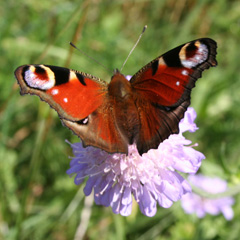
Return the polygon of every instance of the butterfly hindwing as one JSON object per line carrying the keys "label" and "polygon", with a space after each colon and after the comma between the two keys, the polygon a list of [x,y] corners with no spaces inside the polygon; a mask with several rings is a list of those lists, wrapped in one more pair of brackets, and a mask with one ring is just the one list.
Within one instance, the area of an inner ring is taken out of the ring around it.
{"label": "butterfly hindwing", "polygon": [[150,149],[154,149],[158,148],[159,144],[169,137],[170,134],[178,133],[179,129],[178,126],[179,122],[183,117],[184,113],[189,105],[191,101],[186,100],[177,107],[169,111],[162,109],[151,104],[139,105],[139,112],[141,127],[139,132],[139,136],[136,141],[137,148],[139,153],[142,154],[146,152]]}
{"label": "butterfly hindwing", "polygon": [[62,119],[63,124],[72,129],[74,133],[80,137],[83,141],[83,146],[94,146],[102,149],[110,153],[120,152],[127,153],[128,149],[128,145],[122,138],[121,134],[116,126],[116,119],[111,105],[106,98],[106,102],[102,105],[95,111],[82,121],[81,122],[69,121],[65,119]]}

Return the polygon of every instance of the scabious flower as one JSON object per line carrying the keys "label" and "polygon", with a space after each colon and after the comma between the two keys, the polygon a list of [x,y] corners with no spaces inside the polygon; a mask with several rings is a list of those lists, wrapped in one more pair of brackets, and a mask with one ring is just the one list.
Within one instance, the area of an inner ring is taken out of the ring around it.
{"label": "scabious flower", "polygon": [[186,131],[194,132],[197,128],[195,122],[196,114],[193,108],[189,107],[179,125],[180,130],[179,134],[174,134],[160,144],[158,149],[152,149],[140,156],[135,145],[129,146],[128,155],[119,153],[111,154],[96,148],[92,147],[83,148],[81,143],[77,143],[71,144],[73,150],[74,156],[70,163],[70,169],[66,172],[70,175],[76,174],[75,179],[75,184],[81,184],[87,177],[87,181],[84,190],[85,195],[89,196],[93,190],[96,204],[107,206],[111,206],[114,213],[126,216],[131,215],[133,197],[134,197],[142,213],[147,216],[154,216],[157,210],[157,202],[161,207],[168,208],[175,202],[181,199],[184,194],[191,192],[191,188],[187,181],[178,172],[195,174],[201,165],[201,161],[205,158],[203,154],[197,151],[193,147],[197,145],[192,145],[190,140],[185,139],[182,133]]}
{"label": "scabious flower", "polygon": [[[231,207],[235,201],[232,197],[212,198],[208,198],[200,196],[194,193],[189,193],[184,195],[181,201],[182,206],[184,210],[187,214],[191,214],[195,213],[200,218],[202,218],[208,213],[212,215],[217,215],[221,213],[224,215],[225,219],[230,220],[232,219],[234,214]],[[188,179],[192,184],[206,192],[212,194],[217,194],[225,192],[227,189],[227,182],[219,178],[212,178],[204,176],[200,174],[198,175],[190,175]]]}

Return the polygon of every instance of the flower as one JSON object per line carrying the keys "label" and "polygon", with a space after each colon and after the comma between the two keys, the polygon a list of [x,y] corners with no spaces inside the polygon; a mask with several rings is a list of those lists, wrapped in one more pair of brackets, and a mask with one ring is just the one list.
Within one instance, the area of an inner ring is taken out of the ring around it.
{"label": "flower", "polygon": [[[224,215],[225,219],[230,220],[232,219],[234,214],[231,205],[233,205],[234,201],[233,197],[210,198],[203,197],[198,195],[194,193],[189,193],[184,195],[181,201],[182,207],[187,214],[195,213],[200,218],[202,218],[208,213],[212,215],[217,215],[221,213]],[[192,184],[206,192],[212,194],[217,194],[225,192],[227,189],[227,182],[219,178],[212,178],[204,176],[200,174],[198,175],[190,175],[189,180]]]}
{"label": "flower", "polygon": [[76,174],[75,179],[75,184],[81,184],[88,177],[84,191],[85,195],[89,196],[93,190],[96,204],[107,206],[111,206],[114,213],[126,216],[131,215],[133,196],[143,214],[150,217],[155,215],[157,210],[157,202],[161,207],[168,208],[175,202],[181,199],[184,194],[191,192],[191,188],[188,183],[178,172],[195,174],[201,165],[201,161],[205,158],[203,154],[197,151],[193,147],[197,145],[192,145],[190,140],[185,139],[182,133],[186,131],[190,131],[194,132],[197,128],[195,122],[196,114],[193,108],[188,108],[183,119],[179,123],[180,133],[171,135],[159,145],[158,149],[152,149],[140,156],[135,145],[129,146],[128,155],[119,153],[111,154],[96,148],[92,147],[83,148],[81,143],[77,143],[71,144],[74,156],[70,163],[70,169],[66,171],[70,175]]}

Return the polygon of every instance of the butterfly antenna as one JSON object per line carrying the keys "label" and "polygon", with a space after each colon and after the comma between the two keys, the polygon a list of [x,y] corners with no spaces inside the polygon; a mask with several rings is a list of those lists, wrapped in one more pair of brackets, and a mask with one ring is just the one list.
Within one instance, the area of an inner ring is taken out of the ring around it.
{"label": "butterfly antenna", "polygon": [[76,49],[90,59],[96,63],[104,68],[108,71],[112,73],[112,70],[111,70],[95,59],[90,56],[82,50],[78,48],[71,42],[70,41],[70,45]]}
{"label": "butterfly antenna", "polygon": [[140,40],[147,27],[147,25],[145,25],[137,41],[129,53],[127,57],[122,66],[120,71],[122,71],[122,70],[126,63],[133,51],[136,47]]}

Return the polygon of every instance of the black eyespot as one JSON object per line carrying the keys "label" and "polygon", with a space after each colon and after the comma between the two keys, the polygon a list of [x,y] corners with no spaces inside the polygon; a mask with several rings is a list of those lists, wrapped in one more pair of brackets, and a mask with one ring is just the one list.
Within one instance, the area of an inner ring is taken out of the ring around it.
{"label": "black eyespot", "polygon": [[194,51],[198,49],[198,48],[195,44],[195,42],[192,42],[187,46],[186,51]]}
{"label": "black eyespot", "polygon": [[45,69],[39,66],[35,66],[35,73],[38,74],[44,74],[46,72]]}

